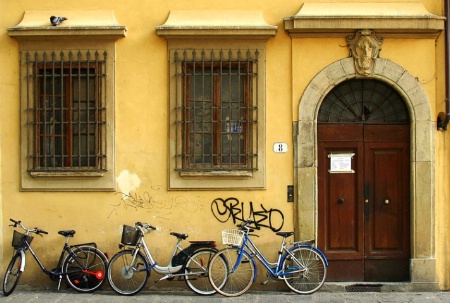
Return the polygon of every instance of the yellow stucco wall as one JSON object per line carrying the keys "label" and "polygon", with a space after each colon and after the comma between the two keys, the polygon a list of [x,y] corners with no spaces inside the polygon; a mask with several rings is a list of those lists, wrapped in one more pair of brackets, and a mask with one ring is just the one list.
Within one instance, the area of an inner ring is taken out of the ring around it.
{"label": "yellow stucco wall", "polygon": [[[294,184],[294,169],[292,131],[292,123],[298,120],[299,100],[309,81],[322,69],[333,62],[348,56],[345,38],[314,39],[308,38],[293,40],[284,30],[284,18],[295,15],[300,9],[302,2],[262,0],[236,1],[212,1],[194,0],[188,2],[179,0],[157,1],[88,1],[56,2],[24,0],[20,1],[1,1],[0,61],[2,65],[0,76],[0,135],[1,153],[0,240],[3,244],[3,254],[0,248],[0,264],[7,265],[12,251],[10,245],[12,229],[8,227],[9,217],[21,220],[28,226],[37,226],[50,232],[48,236],[36,237],[33,243],[44,264],[52,269],[64,241],[56,232],[62,229],[74,229],[78,232],[72,243],[96,241],[101,249],[112,255],[118,250],[122,224],[131,224],[137,221],[146,221],[160,228],[147,237],[156,260],[161,264],[166,264],[175,239],[168,234],[172,231],[189,233],[191,240],[213,239],[220,243],[220,230],[236,225],[230,220],[222,224],[211,211],[211,205],[215,199],[235,198],[242,203],[240,208],[247,217],[252,204],[255,211],[275,209],[284,215],[284,221],[275,215],[274,227],[283,224],[283,230],[294,230],[294,203],[287,203],[286,186]],[[171,9],[212,9],[216,10],[239,9],[261,9],[266,23],[278,26],[277,35],[267,40],[266,59],[266,190],[168,191],[168,108],[167,41],[156,34],[156,27],[166,21]],[[118,40],[116,46],[115,111],[115,163],[117,187],[115,192],[20,192],[19,150],[20,146],[19,65],[19,43],[8,35],[6,28],[17,25],[22,19],[24,12],[40,10],[113,10],[118,23],[127,27],[126,37]],[[433,117],[445,109],[444,99],[443,36],[436,41],[428,39],[385,39],[380,56],[401,65],[418,78],[430,101]],[[442,289],[449,289],[448,257],[449,193],[448,159],[450,152],[448,133],[436,132],[436,252],[438,280]],[[21,282],[35,286],[52,285],[29,257],[26,271]],[[279,240],[268,228],[262,228],[256,241],[264,251]],[[432,14],[443,15],[442,1],[423,0],[425,6]],[[288,153],[278,154],[271,152],[274,142],[287,142],[289,149]],[[167,283],[161,286],[185,286],[179,282],[171,284]],[[125,198],[120,192],[132,194]],[[308,1],[313,2],[341,2],[337,1]],[[270,225],[267,218],[264,223]]]}

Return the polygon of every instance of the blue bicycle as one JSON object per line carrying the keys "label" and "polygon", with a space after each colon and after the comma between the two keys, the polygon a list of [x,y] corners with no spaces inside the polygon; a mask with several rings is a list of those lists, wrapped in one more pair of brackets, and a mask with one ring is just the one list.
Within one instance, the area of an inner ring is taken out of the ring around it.
{"label": "blue bicycle", "polygon": [[283,280],[290,289],[295,292],[301,294],[310,294],[320,289],[326,280],[328,263],[326,256],[316,247],[312,245],[313,241],[296,242],[289,246],[286,243],[286,239],[294,234],[293,232],[277,232],[276,234],[282,237],[282,241],[278,254],[278,258],[276,262],[270,262],[257,247],[255,243],[249,238],[249,233],[255,231],[249,226],[256,222],[249,220],[239,225],[240,229],[230,229],[222,231],[222,239],[224,244],[232,246],[220,251],[213,257],[209,264],[209,279],[212,286],[218,293],[228,297],[238,296],[246,292],[257,278],[257,269],[254,258],[256,257],[264,266],[267,270],[267,280],[262,284],[266,284],[270,280]]}

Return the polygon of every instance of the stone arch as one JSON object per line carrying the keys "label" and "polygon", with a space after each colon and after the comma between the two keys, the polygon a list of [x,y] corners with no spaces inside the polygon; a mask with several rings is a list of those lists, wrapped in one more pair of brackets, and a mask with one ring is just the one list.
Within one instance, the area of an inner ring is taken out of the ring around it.
{"label": "stone arch", "polygon": [[[432,120],[430,107],[427,96],[415,77],[399,65],[389,60],[378,58],[375,62],[374,71],[371,77],[389,84],[401,94],[410,113],[411,127],[411,247],[411,282],[436,282],[435,271],[435,264],[434,199],[435,186],[434,181],[434,155],[435,143],[434,138],[435,124]],[[298,190],[296,210],[296,223],[297,237],[301,239],[317,238],[317,161],[317,115],[322,101],[332,88],[343,81],[357,77],[354,65],[353,58],[345,58],[332,63],[317,74],[307,86],[299,104],[299,119],[296,126],[296,132],[294,146],[296,183]]]}

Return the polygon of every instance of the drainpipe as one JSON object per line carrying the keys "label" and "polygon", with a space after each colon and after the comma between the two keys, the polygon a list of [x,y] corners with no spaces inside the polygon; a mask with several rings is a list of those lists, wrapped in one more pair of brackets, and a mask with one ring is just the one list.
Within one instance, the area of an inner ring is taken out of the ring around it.
{"label": "drainpipe", "polygon": [[445,27],[445,65],[446,83],[445,87],[446,91],[446,113],[440,112],[437,118],[437,129],[441,131],[447,131],[447,126],[450,120],[450,92],[449,86],[450,88],[449,64],[450,38],[449,29],[449,10],[450,6],[449,2],[450,0],[446,0],[445,3]]}

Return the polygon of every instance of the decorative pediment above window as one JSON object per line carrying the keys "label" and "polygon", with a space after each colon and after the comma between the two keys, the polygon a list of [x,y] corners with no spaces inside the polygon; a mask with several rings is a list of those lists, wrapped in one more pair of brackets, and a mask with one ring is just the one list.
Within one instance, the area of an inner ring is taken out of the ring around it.
{"label": "decorative pediment above window", "polygon": [[266,23],[260,10],[171,10],[168,18],[164,24],[157,27],[156,31],[159,36],[163,36],[167,39],[176,38],[218,38],[222,39],[226,38],[241,39],[267,39],[276,34],[277,26],[270,25]]}
{"label": "decorative pediment above window", "polygon": [[[125,36],[126,31],[126,27],[118,24],[114,16],[114,12],[109,10],[98,10],[96,11],[26,11],[22,20],[17,26],[7,28],[9,36],[16,38],[51,37],[85,37],[94,36],[97,38],[105,37],[106,38],[116,39]],[[57,26],[53,26],[50,21],[50,16],[55,16],[66,17],[67,19]]]}
{"label": "decorative pediment above window", "polygon": [[432,14],[424,7],[422,3],[406,3],[305,3],[297,14],[284,19],[285,29],[292,37],[346,37],[353,34],[357,29],[370,29],[377,32],[377,36],[397,38],[434,38],[438,36],[440,32],[444,30],[444,26],[445,18]]}

